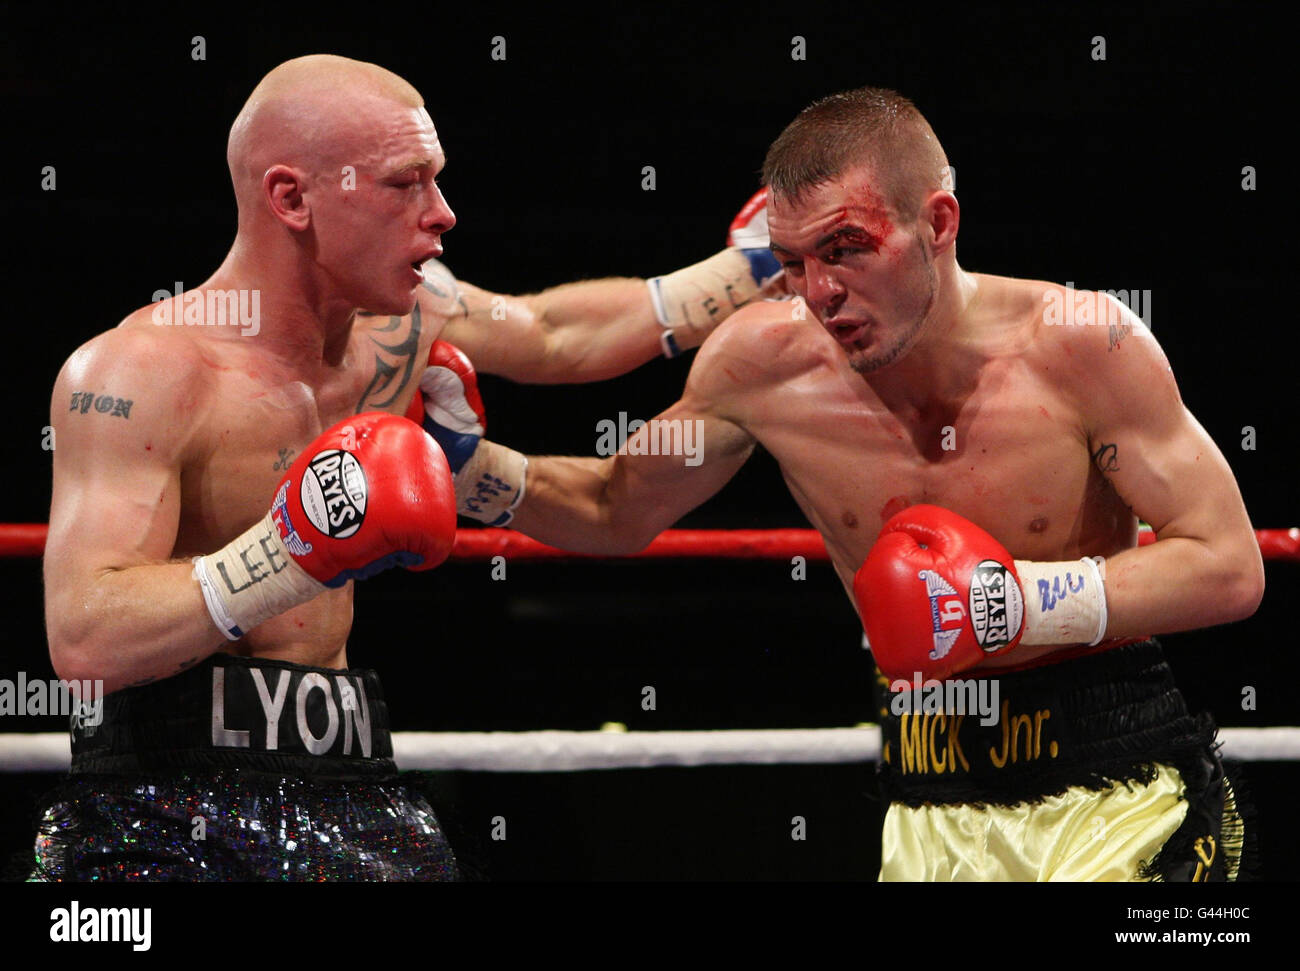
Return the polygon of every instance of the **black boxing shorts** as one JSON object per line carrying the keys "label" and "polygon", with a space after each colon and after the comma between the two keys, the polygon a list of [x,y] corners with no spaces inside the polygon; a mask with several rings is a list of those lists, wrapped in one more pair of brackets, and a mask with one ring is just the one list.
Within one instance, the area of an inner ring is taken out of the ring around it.
{"label": "black boxing shorts", "polygon": [[1146,640],[1069,660],[1010,672],[995,672],[882,694],[882,755],[878,770],[882,793],[891,803],[883,829],[882,880],[1123,880],[1220,881],[1237,879],[1247,834],[1234,789],[1216,752],[1214,721],[1207,715],[1192,717],[1155,640]]}
{"label": "black boxing shorts", "polygon": [[112,693],[73,721],[71,776],[52,794],[38,827],[33,881],[451,881],[459,876],[455,858],[427,801],[398,780],[385,705],[377,676],[371,671],[329,669],[218,654],[182,674],[151,684]]}

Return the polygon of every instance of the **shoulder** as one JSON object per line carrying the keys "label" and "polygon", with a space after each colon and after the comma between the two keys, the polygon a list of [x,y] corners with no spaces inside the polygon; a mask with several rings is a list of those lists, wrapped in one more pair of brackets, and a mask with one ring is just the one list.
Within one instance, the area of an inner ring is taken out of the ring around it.
{"label": "shoulder", "polygon": [[417,298],[417,304],[423,312],[435,314],[447,318],[467,314],[463,292],[464,286],[444,264],[435,258],[425,261],[421,269],[424,277]]}
{"label": "shoulder", "polygon": [[1045,370],[1050,370],[1054,385],[1074,394],[1084,415],[1101,410],[1123,408],[1126,402],[1152,404],[1161,399],[1180,401],[1170,363],[1143,316],[1149,316],[1150,298],[1145,292],[1079,290],[1054,284],[1034,283],[1040,313],[1033,326],[1033,358]]}
{"label": "shoulder", "polygon": [[[108,446],[115,438],[146,433],[162,440],[186,440],[209,394],[212,370],[193,339],[181,328],[154,328],[138,311],[113,329],[97,335],[73,352],[62,366],[56,380],[51,403],[52,417],[58,429],[60,448],[84,438],[86,445]],[[70,415],[103,415],[108,421],[92,423],[65,421]]]}
{"label": "shoulder", "polygon": [[438,259],[429,259],[422,266],[423,281],[417,290],[415,307],[409,314],[402,316],[375,314],[364,310],[358,311],[354,339],[373,341],[381,349],[396,356],[424,358],[450,319],[468,314],[465,299],[465,288]]}
{"label": "shoulder", "polygon": [[151,386],[161,389],[188,385],[209,371],[199,348],[184,328],[158,327],[148,322],[147,308],[127,317],[117,327],[94,336],[70,355],[60,372],[60,380],[84,381],[128,379],[149,381]]}
{"label": "shoulder", "polygon": [[828,350],[835,350],[820,324],[802,300],[765,301],[748,305],[730,316],[712,333],[697,352],[688,385],[716,395],[764,389],[825,363]]}

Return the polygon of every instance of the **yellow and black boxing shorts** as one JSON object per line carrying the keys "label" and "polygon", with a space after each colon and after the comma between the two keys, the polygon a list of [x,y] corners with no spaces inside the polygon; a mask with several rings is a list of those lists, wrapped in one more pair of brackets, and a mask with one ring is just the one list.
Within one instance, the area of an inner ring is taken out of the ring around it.
{"label": "yellow and black boxing shorts", "polygon": [[1238,878],[1246,832],[1234,792],[1216,752],[1214,723],[1208,715],[1190,716],[1156,640],[1147,640],[1057,663],[1009,673],[932,683],[892,693],[881,677],[882,758],[878,769],[882,793],[890,804],[883,824],[881,881],[1230,881]]}

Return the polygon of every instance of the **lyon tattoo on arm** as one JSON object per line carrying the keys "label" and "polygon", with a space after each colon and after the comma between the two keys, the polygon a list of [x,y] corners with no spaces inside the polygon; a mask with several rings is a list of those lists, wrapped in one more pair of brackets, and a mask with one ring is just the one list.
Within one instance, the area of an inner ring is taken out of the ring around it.
{"label": "lyon tattoo on arm", "polygon": [[72,393],[69,412],[76,412],[85,415],[93,409],[96,413],[129,419],[134,399],[125,399],[107,394],[99,394],[89,391],[80,391]]}

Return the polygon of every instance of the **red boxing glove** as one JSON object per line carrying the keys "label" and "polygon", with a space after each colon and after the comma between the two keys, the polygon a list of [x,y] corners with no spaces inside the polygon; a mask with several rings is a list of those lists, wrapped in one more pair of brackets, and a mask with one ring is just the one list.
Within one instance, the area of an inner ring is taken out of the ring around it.
{"label": "red boxing glove", "polygon": [[951,511],[931,505],[915,505],[890,518],[854,579],[855,596],[876,663],[887,678],[912,681],[918,671],[923,679],[944,679],[975,666],[984,658],[1013,649],[1024,634],[1025,605],[1019,578],[1009,551],[984,530]]}
{"label": "red boxing glove", "polygon": [[421,376],[418,388],[406,413],[407,418],[419,425],[438,442],[455,477],[477,448],[486,428],[485,408],[478,389],[476,373],[471,362],[460,349],[445,341],[438,340],[433,343],[425,370]]}
{"label": "red boxing glove", "polygon": [[456,519],[454,487],[448,465],[438,445],[418,426],[401,417],[375,411],[345,419],[326,431],[302,452],[276,490],[270,513],[216,553],[194,559],[194,572],[213,622],[232,641],[261,623],[352,579],[364,579],[395,565],[414,570],[430,569],[445,560],[454,544]]}
{"label": "red boxing glove", "polygon": [[290,554],[310,576],[329,587],[342,586],[348,579],[363,579],[396,565],[419,571],[437,566],[447,558],[454,542],[456,522],[454,488],[447,462],[437,444],[408,420],[378,411],[347,418],[326,431],[296,459],[277,491],[270,513]]}

